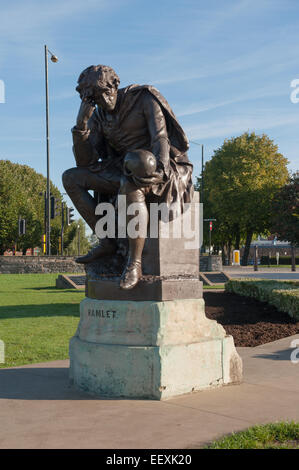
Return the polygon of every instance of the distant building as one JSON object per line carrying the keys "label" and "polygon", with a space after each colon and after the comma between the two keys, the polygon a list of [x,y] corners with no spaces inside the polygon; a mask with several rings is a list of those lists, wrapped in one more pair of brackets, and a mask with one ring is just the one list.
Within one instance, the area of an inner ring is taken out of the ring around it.
{"label": "distant building", "polygon": [[[256,245],[258,249],[258,257],[267,256],[275,258],[277,253],[279,253],[279,256],[291,256],[291,249],[292,251],[291,243],[287,241],[281,241],[276,239],[278,238],[272,235],[267,238],[263,238],[259,235],[257,240],[253,240],[250,246],[249,256],[249,260],[254,258],[254,249]],[[299,257],[299,246],[295,250],[295,255]],[[240,250],[242,257],[244,250],[244,245]]]}
{"label": "distant building", "polygon": [[[36,248],[28,248],[26,251],[26,256],[39,256],[41,253],[41,249],[38,247],[34,247]],[[22,251],[18,251],[10,250],[9,249],[5,251],[3,255],[6,256],[23,256],[23,252]]]}

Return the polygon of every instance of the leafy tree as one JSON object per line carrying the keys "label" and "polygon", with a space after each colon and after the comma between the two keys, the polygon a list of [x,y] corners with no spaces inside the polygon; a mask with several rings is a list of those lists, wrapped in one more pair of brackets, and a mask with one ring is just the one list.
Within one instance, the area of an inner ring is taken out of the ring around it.
{"label": "leafy tree", "polygon": [[72,224],[74,232],[74,235],[70,241],[71,242],[64,244],[68,255],[77,256],[80,252],[80,255],[87,253],[91,246],[90,238],[86,236],[86,226],[85,222],[81,219],[79,219]]}
{"label": "leafy tree", "polygon": [[215,239],[222,247],[226,246],[229,258],[233,245],[238,249],[241,242],[245,240],[245,249],[242,264],[246,265],[253,234],[267,233],[271,225],[271,203],[276,193],[288,180],[287,159],[278,152],[278,148],[268,136],[264,135],[259,136],[254,133],[245,133],[238,137],[225,140],[222,146],[215,151],[210,161],[206,163],[204,171],[204,218],[217,218],[214,226],[213,235],[213,244]]}
{"label": "leafy tree", "polygon": [[277,234],[278,239],[291,242],[294,246],[299,245],[299,171],[290,177],[289,181],[277,194],[272,203],[272,232]]}
{"label": "leafy tree", "polygon": [[91,247],[94,247],[98,245],[99,241],[97,237],[93,232],[89,237],[89,243]]}
{"label": "leafy tree", "polygon": [[[41,247],[44,230],[44,192],[46,188],[46,178],[42,175],[35,172],[35,170],[26,165],[22,165],[13,163],[8,160],[0,160],[0,255],[7,249],[12,249],[15,245],[24,252],[29,248],[37,246]],[[54,220],[51,220],[51,244],[55,253],[56,247],[60,233],[61,219],[59,214]],[[26,235],[18,236],[18,221],[19,217],[26,219]],[[57,187],[51,183],[50,187],[51,192],[61,203],[62,197]],[[68,232],[75,234],[75,231],[68,227],[65,234],[68,239]]]}
{"label": "leafy tree", "polygon": [[[61,255],[60,237],[61,239],[61,221],[58,221],[58,223],[54,222],[51,226],[51,255]],[[74,239],[75,239],[77,228],[75,221],[68,227],[64,227],[63,244],[63,254],[68,253],[68,248]]]}

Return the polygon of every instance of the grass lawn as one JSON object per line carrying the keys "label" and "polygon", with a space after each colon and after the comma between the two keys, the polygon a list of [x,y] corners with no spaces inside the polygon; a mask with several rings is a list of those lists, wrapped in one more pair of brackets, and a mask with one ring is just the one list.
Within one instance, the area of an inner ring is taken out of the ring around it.
{"label": "grass lawn", "polygon": [[214,285],[203,285],[203,289],[224,289],[225,287],[225,285],[223,284],[216,284]]}
{"label": "grass lawn", "polygon": [[264,425],[255,426],[241,432],[232,434],[214,442],[207,447],[210,449],[299,449],[299,423],[291,422],[281,422],[277,423],[273,423]]}
{"label": "grass lawn", "polygon": [[22,274],[10,275],[0,274],[0,339],[5,343],[5,363],[0,363],[0,368],[68,358],[68,352],[69,340],[76,330],[79,319],[79,303],[85,296],[84,291],[77,291],[73,289],[56,289],[55,284],[58,273],[53,274]]}
{"label": "grass lawn", "polygon": [[[278,268],[276,269],[286,268],[291,269],[292,267],[292,265],[270,265],[270,267],[267,263],[266,265],[258,265],[259,268],[272,268],[270,269],[275,268],[273,269]],[[299,268],[299,265],[296,265],[296,268]]]}

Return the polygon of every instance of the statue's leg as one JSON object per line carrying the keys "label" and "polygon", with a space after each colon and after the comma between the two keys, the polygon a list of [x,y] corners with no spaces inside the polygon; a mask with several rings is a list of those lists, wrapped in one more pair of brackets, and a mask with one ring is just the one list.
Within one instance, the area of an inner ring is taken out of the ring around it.
{"label": "statue's leg", "polygon": [[[110,195],[117,194],[119,187],[119,180],[117,175],[112,175],[109,181],[110,173],[94,173],[85,168],[73,168],[63,172],[63,184],[66,191],[78,211],[93,231],[98,220],[98,216],[94,215],[97,203],[93,197],[89,194],[88,190],[95,190],[102,194],[106,194]],[[77,258],[76,261],[80,263],[89,263],[103,256],[115,253],[116,249],[116,245],[115,240],[104,239],[99,241],[99,245],[92,249],[87,255]]]}
{"label": "statue's leg", "polygon": [[[137,188],[135,184],[125,179],[122,182],[119,193],[126,196],[127,215],[126,217],[128,238],[129,248],[128,261],[121,278],[120,285],[121,289],[132,289],[138,282],[142,275],[142,254],[145,242],[147,223],[148,225],[148,211],[145,200],[145,194],[143,188]],[[139,227],[140,231],[138,237],[130,236],[130,231],[128,225],[130,221],[137,215],[135,214],[128,214],[128,209],[131,203],[134,203],[134,209],[138,211],[138,217],[143,230]]]}
{"label": "statue's leg", "polygon": [[72,168],[65,171],[62,176],[63,184],[66,191],[78,211],[93,231],[94,231],[98,218],[95,214],[95,209],[97,204],[94,198],[89,194],[88,190],[94,190],[99,192],[99,193],[112,195],[117,194],[119,187],[119,182],[117,179],[109,181],[105,176],[105,174],[97,173],[92,172],[86,168]]}

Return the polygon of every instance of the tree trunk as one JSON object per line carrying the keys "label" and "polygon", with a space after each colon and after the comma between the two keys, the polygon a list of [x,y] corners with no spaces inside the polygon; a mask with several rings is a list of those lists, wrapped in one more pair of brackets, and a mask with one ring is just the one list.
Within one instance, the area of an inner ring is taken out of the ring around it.
{"label": "tree trunk", "polygon": [[228,263],[230,267],[232,264],[232,242],[230,239],[227,246],[227,251]]}
{"label": "tree trunk", "polygon": [[223,244],[221,247],[222,254],[221,252],[222,260],[222,265],[225,266],[226,264],[225,257],[226,259],[225,252],[225,247]]}
{"label": "tree trunk", "polygon": [[235,227],[235,234],[236,232],[235,239],[235,249],[238,250],[240,249],[240,227],[241,226],[237,225]]}
{"label": "tree trunk", "polygon": [[242,259],[242,264],[243,266],[247,266],[248,262],[248,258],[250,249],[250,245],[252,240],[253,232],[252,230],[248,230],[247,233],[246,238],[245,247]]}

